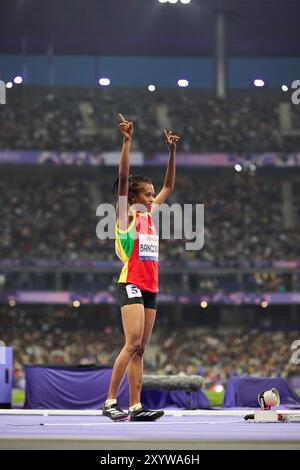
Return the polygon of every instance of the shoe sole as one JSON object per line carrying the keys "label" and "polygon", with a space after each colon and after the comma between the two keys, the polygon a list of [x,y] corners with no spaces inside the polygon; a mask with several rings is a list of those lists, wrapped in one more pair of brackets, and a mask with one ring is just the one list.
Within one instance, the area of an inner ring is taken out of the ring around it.
{"label": "shoe sole", "polygon": [[137,421],[152,422],[157,421],[159,419],[165,415],[163,414],[161,415],[156,418],[142,418],[144,417],[138,418],[130,417],[130,421],[131,421],[135,422],[133,421],[139,422]]}
{"label": "shoe sole", "polygon": [[103,414],[101,415],[110,419],[115,422],[129,421],[127,420],[129,420],[129,416],[126,416],[122,418],[113,418],[107,415]]}
{"label": "shoe sole", "polygon": [[128,417],[113,420],[111,421],[118,422],[124,422],[129,421],[129,417],[127,416]]}

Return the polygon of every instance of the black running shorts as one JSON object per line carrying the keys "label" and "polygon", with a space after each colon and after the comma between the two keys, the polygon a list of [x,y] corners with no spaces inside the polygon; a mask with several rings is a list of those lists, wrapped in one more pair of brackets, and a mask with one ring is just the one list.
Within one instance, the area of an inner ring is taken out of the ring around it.
{"label": "black running shorts", "polygon": [[129,283],[117,283],[117,301],[119,306],[121,307],[125,305],[134,304],[143,304],[145,308],[157,309],[157,294],[149,291],[141,290],[133,284]]}

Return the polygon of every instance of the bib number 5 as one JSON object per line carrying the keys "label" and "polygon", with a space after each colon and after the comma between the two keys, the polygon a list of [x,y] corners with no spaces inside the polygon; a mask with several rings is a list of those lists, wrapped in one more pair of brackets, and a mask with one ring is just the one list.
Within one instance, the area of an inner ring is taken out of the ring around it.
{"label": "bib number 5", "polygon": [[138,287],[133,284],[128,284],[126,287],[127,294],[128,298],[142,297],[142,295],[141,291]]}

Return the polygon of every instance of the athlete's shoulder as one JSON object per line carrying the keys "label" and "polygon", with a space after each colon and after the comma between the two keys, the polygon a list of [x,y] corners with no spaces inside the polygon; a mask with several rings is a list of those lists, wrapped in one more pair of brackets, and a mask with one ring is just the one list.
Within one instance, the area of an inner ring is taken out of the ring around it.
{"label": "athlete's shoulder", "polygon": [[116,231],[122,233],[126,233],[132,230],[135,226],[136,225],[137,213],[127,214],[127,219],[126,219],[122,221],[117,217],[116,220]]}

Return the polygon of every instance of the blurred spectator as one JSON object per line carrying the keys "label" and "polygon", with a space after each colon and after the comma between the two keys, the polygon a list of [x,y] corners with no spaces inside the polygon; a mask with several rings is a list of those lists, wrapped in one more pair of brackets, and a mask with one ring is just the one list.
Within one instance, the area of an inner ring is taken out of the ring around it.
{"label": "blurred spectator", "polygon": [[[53,88],[25,87],[10,90],[10,104],[0,108],[1,125],[0,134],[1,148],[28,150],[50,150],[65,151],[69,150],[106,151],[119,149],[119,137],[116,127],[117,114],[121,111],[135,123],[133,147],[149,154],[166,148],[159,124],[159,118],[162,107],[167,109],[166,117],[172,129],[183,136],[182,151],[211,152],[265,152],[274,151],[291,152],[299,150],[300,135],[287,136],[280,133],[279,114],[279,104],[289,99],[281,93],[258,91],[230,93],[224,101],[211,94],[195,90],[160,90],[153,94],[141,89]],[[291,119],[294,127],[299,129],[300,111],[297,106],[291,106]]]}
{"label": "blurred spectator", "polygon": [[[184,373],[189,374],[196,374],[201,370],[207,388],[220,383],[225,385],[231,375],[273,376],[280,375],[287,378],[300,368],[290,362],[292,341],[299,338],[298,332],[286,331],[266,331],[243,329],[230,329],[212,330],[201,327],[177,327],[173,324],[171,332],[169,326],[156,326],[152,339],[145,357],[145,373],[170,374]],[[112,365],[123,344],[123,337],[120,323],[103,311],[105,307],[101,306],[101,319],[98,312],[80,314],[66,308],[53,308],[49,314],[42,312],[31,312],[30,308],[9,309],[2,306],[0,310],[0,339],[14,348],[14,378],[15,386],[19,386],[23,383],[24,375],[23,369],[25,364],[85,364]]]}
{"label": "blurred spectator", "polygon": [[[297,204],[300,186],[297,177],[289,179],[295,194],[291,203],[295,216],[292,224],[289,228],[285,227],[283,218],[284,204],[281,192],[281,185],[284,180],[278,176],[276,180],[270,175],[261,176],[253,175],[236,175],[229,177],[200,175],[197,179],[190,173],[183,175],[178,173],[175,188],[168,200],[170,205],[176,202],[182,204],[205,204],[205,236],[203,249],[194,251],[185,250],[186,239],[161,240],[160,251],[160,260],[180,264],[191,261],[208,261],[217,266],[229,261],[238,264],[244,261],[270,263],[277,260],[294,260],[300,257],[300,218]],[[113,240],[99,240],[96,235],[96,226],[99,220],[96,214],[96,208],[101,202],[114,203],[111,191],[112,183],[103,171],[101,182],[90,176],[85,176],[83,171],[81,178],[66,174],[59,178],[45,174],[37,176],[15,174],[14,177],[3,174],[0,183],[0,195],[2,203],[0,209],[0,257],[14,259],[47,259],[74,260],[78,259],[107,260],[116,260]],[[160,189],[162,183],[155,175],[153,179],[156,190]],[[82,282],[88,286],[91,280],[87,277]],[[257,276],[254,281],[257,286],[260,282]],[[26,276],[21,284],[29,283]],[[279,286],[281,290],[286,289],[285,285]],[[277,282],[274,277],[273,286]]]}

